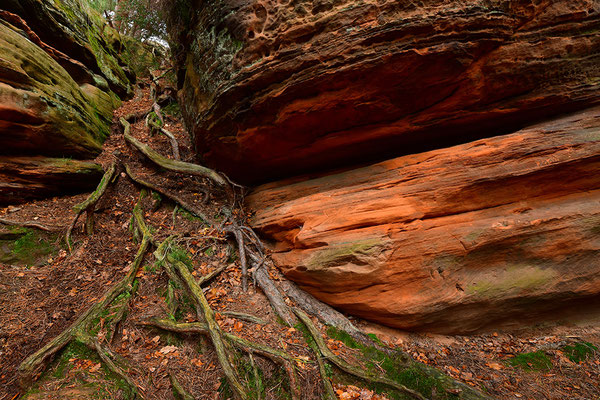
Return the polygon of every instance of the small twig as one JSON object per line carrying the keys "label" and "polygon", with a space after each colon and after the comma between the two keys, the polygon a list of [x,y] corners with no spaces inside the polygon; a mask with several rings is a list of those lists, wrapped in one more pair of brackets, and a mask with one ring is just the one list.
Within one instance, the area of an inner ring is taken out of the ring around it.
{"label": "small twig", "polygon": [[201,277],[197,282],[198,285],[201,286],[211,281],[227,268],[227,265],[223,265],[206,275]]}
{"label": "small twig", "polygon": [[33,221],[14,221],[2,218],[0,218],[0,224],[11,226],[18,226],[23,227],[34,228],[49,232],[57,232],[62,230],[66,227],[62,226],[58,226],[48,225],[43,224]]}

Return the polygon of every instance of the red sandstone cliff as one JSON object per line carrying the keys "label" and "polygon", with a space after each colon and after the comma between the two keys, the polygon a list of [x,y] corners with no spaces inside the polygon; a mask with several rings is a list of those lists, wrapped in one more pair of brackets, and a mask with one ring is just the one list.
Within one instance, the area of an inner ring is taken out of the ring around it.
{"label": "red sandstone cliff", "polygon": [[[254,225],[271,243],[276,264],[291,278],[319,298],[346,311],[396,327],[458,332],[470,331],[507,318],[540,316],[542,312],[600,299],[598,231],[600,112],[595,106],[600,100],[600,2],[591,0],[443,1],[313,1],[227,0],[207,6],[200,0],[190,0],[190,15],[171,21],[171,36],[181,44],[176,53],[182,110],[203,161],[248,184],[304,173],[315,174],[256,187],[248,202],[256,212]],[[345,172],[323,174],[332,167],[345,167]],[[579,110],[578,114],[563,118],[558,115]],[[555,120],[526,128],[549,118]]]}
{"label": "red sandstone cliff", "polygon": [[184,117],[196,140],[201,159],[243,182],[264,182],[273,178],[430,149],[515,130],[537,120],[598,102],[600,91],[600,3],[595,0],[508,0],[449,1],[429,0],[417,2],[381,1],[287,1],[255,0],[242,2],[227,0],[208,6],[197,0],[189,6],[196,10],[188,19],[172,25],[173,40],[179,43],[177,54]]}

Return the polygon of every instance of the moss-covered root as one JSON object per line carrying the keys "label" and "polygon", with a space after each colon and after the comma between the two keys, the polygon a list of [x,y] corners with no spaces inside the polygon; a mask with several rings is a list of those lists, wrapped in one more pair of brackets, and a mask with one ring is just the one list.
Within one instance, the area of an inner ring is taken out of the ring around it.
{"label": "moss-covered root", "polygon": [[142,400],[145,398],[142,393],[140,389],[132,380],[126,372],[113,361],[115,357],[111,350],[103,346],[96,340],[89,339],[86,344],[91,348],[96,351],[99,356],[103,362],[107,367],[112,372],[117,375],[125,381],[130,388],[135,397]]}
{"label": "moss-covered root", "polygon": [[[164,121],[160,107],[158,103],[154,103],[153,108],[153,112],[148,113],[146,120],[146,126],[153,131],[157,131],[162,133],[169,139],[171,146],[174,160],[180,160],[180,155],[179,146],[177,141],[175,137],[171,132],[164,128]],[[156,115],[156,118],[153,117]]]}
{"label": "moss-covered root", "polygon": [[68,248],[71,250],[71,239],[70,239],[72,231],[80,216],[84,211],[87,212],[86,227],[87,234],[93,234],[93,217],[94,207],[106,191],[107,188],[115,176],[117,163],[113,161],[102,178],[95,191],[90,194],[87,199],[81,203],[76,205],[73,209],[76,214],[68,228],[65,237]]}
{"label": "moss-covered root", "polygon": [[223,340],[222,333],[216,321],[214,313],[210,307],[206,298],[201,288],[197,283],[185,264],[181,262],[174,262],[173,266],[184,283],[198,309],[201,311],[207,324],[207,327],[220,364],[227,379],[230,385],[239,399],[244,400],[249,399],[249,395],[240,381],[235,370],[231,364]]}
{"label": "moss-covered root", "polygon": [[410,396],[416,399],[423,400],[427,400],[421,394],[403,385],[381,376],[373,375],[357,367],[351,365],[342,359],[334,355],[332,351],[327,347],[319,331],[307,315],[302,311],[298,309],[294,309],[294,312],[306,327],[313,338],[321,355],[329,361],[345,372],[367,381],[379,383],[389,386]]}
{"label": "moss-covered root", "polygon": [[329,379],[325,366],[325,362],[323,358],[318,353],[316,356],[319,368],[320,375],[322,379],[324,390],[324,396],[325,400],[338,400],[334,390],[331,382]]}
{"label": "moss-covered root", "polygon": [[223,187],[227,187],[227,182],[220,174],[213,170],[199,165],[171,159],[164,157],[148,146],[142,143],[130,135],[130,123],[121,117],[120,122],[124,129],[124,136],[127,141],[153,162],[161,167],[171,171],[199,176],[207,178],[219,186]]}
{"label": "moss-covered root", "polygon": [[212,220],[203,213],[197,209],[175,194],[163,189],[157,185],[153,184],[142,179],[134,175],[129,165],[125,164],[125,170],[127,174],[134,182],[138,184],[162,195],[166,197],[174,202],[181,207],[195,216],[199,218],[205,223],[209,225],[215,225]]}
{"label": "moss-covered root", "polygon": [[23,387],[27,387],[39,377],[52,358],[73,339],[77,338],[86,344],[89,341],[90,335],[89,333],[94,321],[99,317],[100,313],[114,301],[121,294],[131,290],[136,275],[141,265],[146,252],[152,241],[152,237],[150,231],[143,222],[140,208],[134,208],[134,215],[140,229],[143,233],[143,239],[127,276],[126,276],[103,295],[103,297],[89,308],[70,326],[42,348],[22,362],[18,369],[20,382]]}
{"label": "moss-covered root", "polygon": [[173,394],[177,400],[194,400],[194,397],[187,392],[175,377],[174,373],[170,372],[169,375],[170,380],[173,390]]}
{"label": "moss-covered root", "polygon": [[[297,379],[292,362],[297,361],[284,351],[276,349],[244,339],[235,335],[223,332],[223,336],[227,341],[240,350],[249,353],[255,353],[267,358],[282,366],[286,371],[292,392],[292,399],[299,399],[299,395],[297,392]],[[209,329],[207,324],[201,322],[181,323],[166,319],[148,319],[137,323],[142,326],[149,326],[176,333],[193,333],[205,335],[209,335]]]}
{"label": "moss-covered root", "polygon": [[316,317],[327,325],[332,326],[347,333],[355,339],[366,345],[378,346],[369,336],[365,334],[353,325],[350,320],[341,313],[330,306],[320,301],[310,294],[300,289],[292,281],[285,281],[280,284],[286,295],[291,299],[303,310],[307,313]]}

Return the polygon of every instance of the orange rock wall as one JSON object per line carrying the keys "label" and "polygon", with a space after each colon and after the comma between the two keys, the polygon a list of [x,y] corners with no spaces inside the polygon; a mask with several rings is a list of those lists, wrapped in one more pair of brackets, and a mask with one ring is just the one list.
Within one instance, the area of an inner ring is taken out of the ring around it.
{"label": "orange rock wall", "polygon": [[257,211],[252,224],[264,237],[272,241],[273,259],[286,275],[318,298],[347,312],[394,327],[444,332],[468,332],[507,320],[525,320],[574,304],[597,304],[600,297],[600,125],[600,107],[525,129],[509,135],[480,140],[458,146],[401,157],[364,167],[311,179],[307,177],[273,183],[257,187],[248,199],[249,207]]}
{"label": "orange rock wall", "polygon": [[[597,0],[480,0],[470,1],[322,0],[223,0],[206,5],[202,0],[189,0],[191,12],[171,23],[173,41],[179,43],[176,54],[184,119],[194,135],[201,160],[243,182],[259,182],[337,166],[352,165],[450,145],[514,130],[558,112],[581,109],[599,101],[600,88],[600,5]],[[180,11],[182,1],[172,3]]]}

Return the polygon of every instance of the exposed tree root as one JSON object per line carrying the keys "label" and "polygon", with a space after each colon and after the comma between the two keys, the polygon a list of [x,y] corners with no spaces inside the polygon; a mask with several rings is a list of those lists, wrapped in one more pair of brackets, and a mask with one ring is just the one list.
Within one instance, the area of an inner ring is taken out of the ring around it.
{"label": "exposed tree root", "polygon": [[242,278],[242,289],[245,293],[248,288],[248,278],[247,267],[246,248],[244,244],[244,238],[241,230],[239,228],[234,230],[234,235],[238,244],[239,254],[241,266]]}
{"label": "exposed tree root", "polygon": [[[263,345],[223,331],[217,323],[215,315],[201,288],[227,269],[227,265],[222,265],[203,277],[196,279],[185,264],[175,258],[174,253],[177,236],[172,236],[158,244],[144,220],[140,202],[133,208],[134,234],[141,239],[141,243],[127,275],[90,307],[68,328],[22,363],[19,369],[22,384],[26,385],[36,379],[52,358],[72,340],[80,341],[96,351],[105,365],[124,380],[137,397],[143,398],[144,390],[135,383],[118,363],[108,347],[126,314],[137,287],[135,279],[145,255],[151,246],[157,247],[154,256],[169,278],[166,294],[168,312],[173,318],[185,298],[178,289],[184,290],[192,301],[200,322],[181,323],[170,319],[154,319],[138,321],[138,324],[181,334],[200,334],[209,338],[215,350],[218,361],[230,387],[236,397],[243,400],[254,398],[251,383],[244,382],[240,367],[244,365],[249,372],[248,364],[241,364],[239,354],[246,355],[252,367],[253,377],[259,396],[264,387],[254,356],[258,355],[282,367],[286,373],[292,399],[297,400],[301,398],[295,364],[305,362],[282,350]],[[315,353],[324,389],[324,397],[332,400],[336,398],[328,373],[328,368],[333,365],[343,372],[369,382],[381,384],[416,399],[426,399],[423,395],[391,379],[356,366],[333,354],[306,312],[327,324],[347,333],[362,343],[385,351],[357,328],[344,316],[287,281],[276,284],[269,276],[267,251],[254,231],[244,224],[243,213],[223,212],[229,216],[220,226],[180,196],[133,174],[129,165],[124,164],[126,173],[137,184],[161,194],[200,219],[214,229],[227,233],[238,247],[242,277],[242,290],[247,291],[249,274],[264,293],[277,315],[289,326],[293,326],[299,319],[307,329],[314,342],[309,342]],[[227,177],[205,167],[166,158],[131,136],[129,122],[121,118],[125,140],[156,164],[171,171],[204,177],[234,193],[233,204],[239,201],[233,184],[229,185]],[[84,212],[88,212],[88,230],[93,223],[92,216],[95,205],[105,192],[112,179],[116,176],[117,164],[116,160],[107,170],[97,189],[83,202],[73,209],[77,214],[67,232],[67,244],[79,216]],[[223,311],[219,314],[259,324],[267,324],[263,320],[248,314]],[[96,330],[100,314],[108,309],[112,312],[106,335]],[[193,398],[170,373],[170,379],[175,395],[186,400]],[[424,366],[423,374],[442,380],[442,373]],[[399,359],[408,366],[414,364],[407,355],[402,355]],[[463,397],[467,399],[481,399],[486,397],[477,395]],[[130,296],[116,300],[122,293]],[[292,301],[301,309],[291,307]],[[457,384],[462,389],[471,390]]]}
{"label": "exposed tree root", "polygon": [[319,369],[319,370],[323,385],[324,389],[324,400],[336,400],[337,398],[331,382],[328,377],[328,374],[325,367],[325,363],[323,357],[319,354],[318,350],[315,351]]}
{"label": "exposed tree root", "polygon": [[163,168],[171,171],[203,177],[207,178],[218,185],[223,187],[227,185],[227,181],[219,174],[213,170],[199,165],[171,159],[162,156],[148,146],[142,143],[130,135],[130,125],[125,119],[121,118],[120,122],[124,128],[124,136],[126,140],[152,161]]}
{"label": "exposed tree root", "polygon": [[137,221],[141,222],[139,227],[143,234],[143,238],[137,253],[127,275],[107,292],[105,293],[101,299],[90,307],[68,328],[35,353],[30,356],[24,361],[20,365],[18,369],[21,384],[25,387],[33,381],[37,379],[54,356],[57,353],[75,338],[84,343],[90,343],[91,338],[88,331],[92,328],[94,319],[120,295],[125,292],[131,290],[136,275],[140,267],[145,254],[152,240],[152,237],[149,230],[146,226],[141,215],[141,211],[137,206],[134,209],[134,215]]}
{"label": "exposed tree root", "polygon": [[180,400],[194,400],[194,397],[189,394],[183,387],[176,378],[173,372],[169,373],[169,377],[174,393],[175,397]]}
{"label": "exposed tree root", "polygon": [[179,146],[177,141],[175,137],[171,132],[164,128],[165,123],[162,114],[161,109],[158,103],[154,103],[153,108],[154,113],[159,121],[157,121],[152,117],[153,113],[151,111],[146,117],[146,125],[151,131],[155,131],[163,133],[169,140],[170,142],[173,154],[173,158],[176,160],[180,160],[180,155]]}
{"label": "exposed tree root", "polygon": [[372,339],[357,328],[342,314],[328,305],[318,300],[308,293],[301,290],[292,282],[284,280],[281,284],[286,294],[303,310],[309,314],[315,316],[324,323],[346,332],[364,344],[374,346],[378,346]]}
{"label": "exposed tree root", "polygon": [[384,384],[411,396],[416,399],[423,400],[427,400],[421,394],[398,383],[381,376],[375,376],[357,367],[352,366],[347,362],[333,354],[333,353],[326,345],[320,333],[307,314],[298,309],[294,309],[294,311],[298,317],[307,328],[314,340],[319,351],[323,357],[345,372],[349,374],[368,381]]}
{"label": "exposed tree root", "polygon": [[214,313],[207,301],[202,290],[195,280],[185,264],[178,262],[174,262],[173,265],[180,278],[183,280],[194,302],[201,312],[207,325],[208,330],[220,364],[227,379],[231,387],[240,399],[245,400],[249,398],[246,388],[242,384],[235,370],[229,361],[229,356],[224,344],[221,330],[216,321]]}
{"label": "exposed tree root", "polygon": [[67,230],[65,239],[70,252],[71,250],[71,233],[77,222],[77,221],[83,212],[87,212],[86,227],[87,233],[91,235],[93,232],[93,218],[94,208],[96,204],[104,194],[106,190],[116,173],[116,161],[113,161],[102,178],[96,190],[89,195],[87,199],[73,208],[76,214]]}
{"label": "exposed tree root", "polygon": [[[298,361],[285,352],[267,346],[252,342],[235,335],[227,333],[223,333],[223,337],[240,350],[249,353],[255,353],[267,358],[280,365],[286,370],[291,388],[295,396],[297,396],[297,379],[292,362]],[[170,320],[162,319],[152,319],[138,322],[138,325],[155,327],[164,330],[177,333],[210,335],[210,331],[207,324],[199,322],[189,323],[178,323]]]}
{"label": "exposed tree root", "polygon": [[91,340],[87,343],[91,342],[91,346],[97,353],[106,366],[114,373],[120,377],[125,381],[132,391],[135,396],[140,399],[144,399],[144,396],[142,394],[142,388],[138,387],[131,379],[127,373],[113,361],[115,357],[111,350],[106,347],[102,346],[97,340]]}
{"label": "exposed tree root", "polygon": [[127,174],[132,180],[140,185],[148,188],[166,197],[177,204],[182,208],[189,212],[193,215],[199,218],[204,222],[210,225],[215,225],[210,218],[200,211],[175,194],[168,191],[160,187],[135,176],[132,172],[130,167],[126,163],[125,168]]}
{"label": "exposed tree root", "polygon": [[282,295],[268,275],[264,262],[256,263],[255,261],[252,273],[254,279],[265,294],[277,314],[284,322],[290,326],[293,326],[296,321],[290,308],[286,303]]}
{"label": "exposed tree root", "polygon": [[263,325],[267,324],[267,322],[257,317],[252,315],[239,312],[224,311],[220,311],[222,312],[218,312],[222,315],[227,316],[235,318],[256,324]]}

